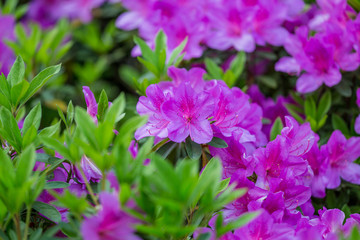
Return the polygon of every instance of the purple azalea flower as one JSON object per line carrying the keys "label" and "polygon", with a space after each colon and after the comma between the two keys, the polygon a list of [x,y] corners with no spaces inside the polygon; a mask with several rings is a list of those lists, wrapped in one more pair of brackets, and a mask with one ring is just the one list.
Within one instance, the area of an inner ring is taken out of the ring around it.
{"label": "purple azalea flower", "polygon": [[360,137],[353,137],[347,140],[345,137],[339,130],[335,130],[329,139],[327,144],[322,146],[321,149],[322,154],[325,156],[325,161],[327,165],[326,177],[327,179],[327,188],[332,189],[337,188],[341,182],[341,178],[349,182],[356,184],[360,184],[360,165],[353,163],[360,155]]}
{"label": "purple azalea flower", "polygon": [[266,212],[264,211],[262,214],[245,226],[235,230],[234,234],[238,239],[251,240],[251,239],[286,240],[293,239],[295,234],[294,229],[286,224],[282,223],[275,223],[271,216]]}
{"label": "purple azalea flower", "polygon": [[343,231],[345,236],[348,237],[351,233],[353,228],[356,227],[359,229],[360,229],[360,214],[355,213],[357,214],[352,214],[351,213],[350,218],[346,219],[346,221],[343,227]]}
{"label": "purple azalea flower", "polygon": [[82,224],[81,229],[81,233],[85,240],[114,240],[121,239],[136,240],[140,240],[141,238],[135,235],[135,231],[132,226],[138,222],[135,219],[122,210],[121,210],[119,201],[116,195],[104,192],[100,194],[101,209],[96,215],[86,219]]}
{"label": "purple azalea flower", "polygon": [[[255,12],[252,23],[253,35],[257,44],[264,46],[267,42],[275,46],[282,46],[288,35],[287,30],[280,25],[287,19],[289,10],[293,9],[296,11],[294,7],[295,3],[291,3],[287,0],[287,5],[280,1],[276,0],[258,0],[258,6]],[[295,1],[300,4],[300,9],[303,5],[302,1]]]}
{"label": "purple azalea flower", "polygon": [[325,159],[323,155],[321,153],[317,144],[316,142],[312,147],[309,152],[308,152],[303,156],[308,162],[313,172],[313,177],[310,184],[309,184],[311,188],[312,192],[312,196],[319,198],[321,198],[325,197],[326,179],[325,175],[326,173]]}
{"label": "purple azalea flower", "polygon": [[[220,137],[227,142],[228,146],[227,148],[218,148],[210,146],[209,147],[210,152],[213,156],[217,156],[221,159],[223,167],[223,174],[224,178],[231,177],[234,173],[240,169],[246,170],[247,176],[251,176],[253,172],[254,166],[252,166],[253,162],[251,161],[252,159],[248,157],[252,149],[241,143],[234,138],[230,138]],[[218,137],[220,135],[214,135]]]}
{"label": "purple azalea flower", "polygon": [[98,105],[96,101],[95,97],[93,93],[88,86],[83,86],[83,91],[87,107],[87,113],[93,118],[94,122],[96,122],[97,124],[97,119]]}
{"label": "purple azalea flower", "polygon": [[[91,160],[84,155],[81,160],[80,165],[80,166],[84,172],[86,179],[86,181],[91,182],[99,182],[102,178],[102,174],[101,172],[95,165]],[[85,183],[85,181],[82,176],[78,168],[76,167],[74,168],[75,174],[75,175],[80,183]]]}
{"label": "purple azalea flower", "polygon": [[206,82],[203,79],[203,75],[207,73],[204,69],[196,67],[192,68],[188,71],[186,69],[182,68],[177,68],[173,66],[172,66],[168,68],[168,74],[172,81],[170,84],[167,82],[161,82],[160,85],[163,88],[169,88],[173,90],[173,89],[178,87],[182,82],[190,83],[191,87],[196,91],[194,92],[199,92],[203,91],[205,86],[206,86]]}
{"label": "purple azalea flower", "polygon": [[146,90],[147,97],[142,96],[140,97],[136,107],[137,111],[140,115],[149,115],[148,121],[145,125],[136,130],[135,135],[136,140],[149,136],[157,136],[161,138],[166,138],[168,135],[168,131],[167,127],[170,122],[162,115],[161,108],[162,104],[170,97],[165,96],[163,92],[158,85],[150,85]]}
{"label": "purple azalea flower", "polygon": [[255,172],[257,175],[257,186],[264,188],[268,186],[268,181],[273,178],[279,178],[283,171],[288,165],[289,153],[285,138],[279,135],[275,140],[267,144],[266,148],[258,148],[255,152],[253,156],[256,163]]}
{"label": "purple azalea flower", "polygon": [[209,37],[207,37],[207,43],[209,47],[220,50],[225,50],[233,46],[236,50],[241,51],[251,52],[255,50],[255,40],[251,32],[251,24],[253,13],[242,1],[222,1],[222,7],[217,10],[219,11],[214,12],[214,16],[211,16],[211,29],[209,32]]}
{"label": "purple azalea flower", "polygon": [[47,28],[53,26],[56,22],[62,18],[67,18],[71,20],[79,20],[85,23],[92,21],[92,10],[98,7],[106,1],[104,0],[34,0],[29,4],[28,18],[41,24],[42,27]]}
{"label": "purple azalea flower", "polygon": [[132,157],[133,158],[135,159],[138,153],[138,143],[136,141],[132,140],[128,149],[128,150],[130,153]]}
{"label": "purple azalea flower", "polygon": [[300,127],[298,123],[293,117],[287,116],[285,118],[286,125],[281,132],[281,135],[285,137],[290,147],[289,150],[289,154],[292,155],[297,156],[301,156],[307,153],[312,147],[315,141],[315,133],[312,131],[309,123],[305,123],[302,125]]}
{"label": "purple azalea flower", "polygon": [[247,112],[249,112],[251,107],[249,101],[249,96],[244,93],[238,88],[229,89],[222,80],[217,82],[219,83],[213,89],[212,93],[215,98],[215,103],[214,118],[211,120],[216,122],[212,125],[217,127],[225,137],[230,137],[234,131],[238,128],[237,125],[244,120]]}
{"label": "purple azalea flower", "polygon": [[165,119],[169,121],[168,128],[168,137],[175,142],[183,142],[190,134],[190,138],[195,142],[201,144],[210,142],[213,136],[213,132],[208,119],[213,112],[213,102],[207,93],[201,93],[197,94],[191,87],[190,84],[184,83],[178,87],[174,93],[174,98],[163,103],[161,110]]}
{"label": "purple azalea flower", "polygon": [[10,48],[6,45],[5,41],[8,40],[14,40],[15,38],[14,32],[15,26],[15,18],[11,15],[2,15],[0,13],[0,65],[0,75],[2,72],[6,76],[9,72],[14,61],[15,61],[15,57],[14,54]]}
{"label": "purple azalea flower", "polygon": [[308,29],[305,27],[301,27],[296,31],[296,35],[293,35],[288,38],[284,46],[287,51],[293,57],[284,57],[276,64],[275,68],[276,70],[299,75],[301,70],[307,71],[301,75],[297,81],[297,90],[302,93],[311,92],[315,90],[324,83],[330,87],[338,84],[341,80],[341,75],[339,66],[334,59],[334,48],[324,43],[323,39],[316,35],[308,40]]}
{"label": "purple azalea flower", "polygon": [[327,210],[324,206],[323,210],[319,209],[319,214],[321,222],[321,224],[325,226],[325,231],[322,235],[327,239],[337,239],[337,234],[342,231],[343,226],[343,222],[345,218],[345,215],[341,210],[337,209],[331,209]]}

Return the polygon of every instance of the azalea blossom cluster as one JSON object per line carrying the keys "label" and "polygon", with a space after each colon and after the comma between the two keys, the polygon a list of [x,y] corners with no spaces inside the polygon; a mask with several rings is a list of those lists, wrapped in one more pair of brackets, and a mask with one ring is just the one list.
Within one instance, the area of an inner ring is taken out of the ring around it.
{"label": "azalea blossom cluster", "polygon": [[[238,239],[246,235],[248,240],[254,237],[288,239],[304,239],[314,232],[315,239],[335,239],[339,233],[349,235],[353,226],[359,226],[359,214],[353,214],[343,226],[345,214],[337,209],[328,210],[324,207],[316,216],[310,197],[325,198],[325,190],[340,187],[341,179],[354,184],[360,184],[360,165],[353,162],[360,157],[360,137],[352,137],[348,139],[338,130],[334,131],[326,144],[319,147],[319,136],[312,131],[309,122],[301,125],[293,118],[286,115],[287,110],[269,113],[287,99],[280,100],[276,103],[266,99],[254,85],[249,92],[260,105],[251,103],[251,99],[238,88],[231,89],[217,80],[206,81],[202,80],[203,70],[193,67],[188,73],[185,69],[170,68],[168,74],[173,81],[150,85],[146,91],[147,96],[140,97],[137,107],[139,114],[149,115],[148,123],[136,131],[135,138],[140,139],[147,136],[166,137],[175,142],[183,142],[189,135],[193,141],[201,144],[209,142],[214,135],[228,142],[228,148],[218,148],[209,146],[210,153],[221,158],[224,167],[223,174],[224,178],[229,178],[239,188],[247,188],[248,192],[242,197],[226,207],[223,211],[224,216],[227,221],[234,219],[244,213],[258,210],[262,212],[261,216],[246,226],[226,235],[223,239]],[[273,141],[267,142],[267,137],[262,131],[261,119],[264,111],[271,118],[282,117],[286,124],[279,135]],[[202,229],[198,232],[213,231],[210,229]]]}
{"label": "azalea blossom cluster", "polygon": [[188,42],[184,52],[186,52],[185,59],[200,57],[205,49],[204,45],[220,50],[226,50],[230,48],[234,48],[239,51],[253,52],[255,49],[256,44],[261,45],[270,44],[276,46],[282,46],[288,35],[288,31],[284,28],[283,23],[291,20],[302,11],[304,4],[302,0],[258,0],[254,1],[242,0],[231,1],[221,0],[169,1],[149,0],[125,0],[121,3],[130,11],[124,13],[118,18],[116,23],[117,27],[126,30],[139,29],[139,35],[151,44],[157,32],[161,29],[165,32],[168,38],[169,49],[172,50],[177,46],[188,36]]}
{"label": "azalea blossom cluster", "polygon": [[235,87],[231,89],[222,81],[215,80],[209,81],[203,81],[204,70],[200,68],[193,68],[189,70],[170,67],[168,71],[169,77],[173,80],[170,82],[161,82],[157,84],[150,85],[146,91],[147,96],[141,96],[136,108],[140,115],[148,115],[149,117],[147,124],[137,130],[134,137],[138,140],[148,136],[155,136],[159,138],[168,138],[172,141],[177,142],[182,142],[189,136],[195,142],[201,144],[210,142],[214,136],[220,135],[226,137],[234,137],[241,142],[245,142],[261,144],[265,140],[265,136],[261,131],[262,124],[261,122],[262,112],[260,107],[256,104],[249,102],[249,97],[238,88]]}
{"label": "azalea blossom cluster", "polygon": [[[30,2],[28,14],[27,16],[28,20],[38,22],[42,27],[47,28],[53,26],[56,22],[62,18],[65,18],[71,20],[77,20],[82,22],[87,23],[91,21],[93,17],[92,12],[94,9],[99,7],[103,4],[109,0],[50,0],[35,0]],[[119,2],[119,0],[110,0],[110,2]]]}
{"label": "azalea blossom cluster", "polygon": [[[257,238],[292,239],[307,239],[310,235],[312,239],[336,239],[341,232],[347,237],[354,226],[359,226],[359,214],[354,214],[343,224],[345,217],[344,213],[338,209],[328,210],[324,207],[316,216],[311,201],[311,196],[319,198],[325,197],[325,189],[334,189],[339,187],[342,179],[355,184],[360,184],[360,165],[353,163],[360,155],[360,137],[345,138],[339,130],[334,131],[327,143],[319,149],[318,144],[319,137],[311,129],[308,123],[300,125],[291,117],[286,117],[286,125],[276,139],[270,142],[264,147],[258,148],[250,154],[246,154],[246,146],[232,139],[228,140],[229,147],[224,149],[209,147],[212,154],[221,158],[224,166],[224,177],[230,177],[232,182],[240,188],[249,189],[245,196],[228,205],[223,212],[225,219],[231,220],[245,212],[258,210],[262,212],[260,216],[246,226],[226,235],[223,239],[238,239],[245,236],[249,239]],[[201,231],[212,231],[209,229],[202,229]]]}
{"label": "azalea blossom cluster", "polygon": [[[240,0],[232,1],[210,0],[186,1],[136,1],[130,0],[122,2],[129,11],[122,14],[117,21],[117,27],[126,30],[139,29],[140,36],[147,40],[151,46],[156,33],[161,29],[165,32],[168,37],[169,49],[172,50],[188,37],[185,59],[201,57],[205,49],[205,45],[211,48],[224,51],[233,48],[239,51],[251,52],[255,50],[256,45],[264,46],[268,44],[275,46],[284,46],[291,57],[286,56],[280,59],[275,66],[275,70],[299,76],[297,83],[297,90],[302,93],[312,92],[324,84],[330,87],[338,84],[342,77],[341,71],[355,71],[360,65],[359,35],[360,17],[348,4],[346,0],[336,1],[318,0],[305,13],[303,0],[290,1],[280,0],[263,0],[250,1]],[[134,48],[134,55],[139,54],[138,49]]]}
{"label": "azalea blossom cluster", "polygon": [[275,67],[276,70],[299,76],[296,87],[299,92],[304,93],[311,92],[317,89],[323,84],[331,87],[338,84],[341,80],[342,76],[341,71],[354,71],[359,67],[360,63],[360,16],[348,5],[346,0],[337,1],[317,0],[318,7],[315,11],[314,16],[295,30],[295,34],[291,34],[285,42],[284,47],[291,57],[284,57],[279,60]]}

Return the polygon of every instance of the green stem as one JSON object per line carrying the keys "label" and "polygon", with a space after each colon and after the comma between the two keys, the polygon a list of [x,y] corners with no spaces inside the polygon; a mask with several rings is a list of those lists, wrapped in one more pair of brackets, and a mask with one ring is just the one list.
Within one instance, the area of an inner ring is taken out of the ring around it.
{"label": "green stem", "polygon": [[9,216],[6,221],[5,224],[4,224],[2,229],[5,231],[7,227],[7,226],[10,222],[12,218],[12,216]]}
{"label": "green stem", "polygon": [[85,175],[81,166],[79,164],[77,167],[79,170],[84,181],[88,191],[89,191],[89,193],[92,199],[95,204],[95,205],[99,205],[99,203],[89,183],[87,180],[86,176]]}
{"label": "green stem", "polygon": [[16,228],[16,232],[18,240],[21,240],[21,233],[20,222],[20,218],[18,212],[13,218],[14,223]]}
{"label": "green stem", "polygon": [[28,236],[28,231],[30,222],[31,210],[31,206],[29,206],[27,207],[26,218],[26,223],[24,233],[24,238],[22,239],[27,240]]}
{"label": "green stem", "polygon": [[106,185],[106,173],[104,170],[102,173],[101,187],[101,191],[105,191]]}
{"label": "green stem", "polygon": [[161,141],[152,148],[149,154],[156,151],[161,147],[166,144],[169,140],[169,138],[167,138]]}

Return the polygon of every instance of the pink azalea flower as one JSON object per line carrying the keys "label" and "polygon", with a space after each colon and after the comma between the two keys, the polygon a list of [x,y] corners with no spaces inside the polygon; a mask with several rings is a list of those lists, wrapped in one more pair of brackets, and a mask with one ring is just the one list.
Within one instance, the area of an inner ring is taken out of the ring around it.
{"label": "pink azalea flower", "polygon": [[85,240],[117,240],[121,239],[134,240],[140,240],[141,238],[135,235],[135,231],[132,226],[138,222],[135,219],[122,210],[121,210],[119,201],[116,195],[104,192],[100,194],[101,209],[96,215],[86,219],[82,224],[81,229],[81,233]]}
{"label": "pink azalea flower", "polygon": [[300,75],[296,85],[298,91],[302,93],[311,92],[315,90],[324,83],[328,86],[331,87],[339,83],[341,80],[340,66],[334,61],[334,48],[324,43],[324,42],[319,36],[315,36],[308,39],[308,29],[305,27],[301,27],[296,31],[296,35],[290,36],[284,45],[286,50],[291,54],[293,58],[287,57],[281,58],[274,68],[278,71],[283,71],[289,73],[299,74],[301,70],[305,70],[306,72]]}
{"label": "pink azalea flower", "polygon": [[149,115],[148,121],[145,125],[136,130],[135,135],[136,141],[144,137],[151,136],[157,136],[161,138],[166,138],[168,135],[168,131],[167,127],[170,122],[162,115],[161,110],[162,104],[168,99],[158,85],[150,85],[146,90],[147,97],[143,96],[139,98],[139,101],[136,107],[137,111],[140,115]]}
{"label": "pink azalea flower", "polygon": [[240,1],[222,1],[222,7],[216,12],[214,12],[214,16],[211,17],[211,30],[209,33],[209,37],[207,37],[207,44],[212,48],[220,50],[225,50],[233,46],[236,50],[241,51],[251,52],[255,50],[255,40],[251,32],[251,24],[253,13],[252,9],[247,7]]}
{"label": "pink azalea flower", "polygon": [[[80,166],[84,172],[86,179],[86,181],[91,182],[99,182],[102,178],[102,173],[90,159],[84,155],[81,160],[80,165]],[[80,170],[76,167],[74,168],[75,174],[75,175],[80,183],[85,183],[85,178],[84,180],[80,172]]]}
{"label": "pink azalea flower", "polygon": [[30,2],[28,14],[28,18],[41,24],[45,28],[53,26],[56,22],[62,18],[67,18],[71,20],[79,20],[85,23],[92,21],[92,10],[98,7],[106,1],[104,0],[35,0]]}
{"label": "pink azalea flower", "polygon": [[249,96],[244,93],[238,88],[229,89],[223,81],[218,81],[217,87],[213,88],[212,94],[215,98],[215,108],[213,121],[216,121],[213,125],[217,127],[225,137],[230,137],[233,132],[237,129],[237,125],[241,122],[247,117],[245,113],[250,111]]}
{"label": "pink azalea flower", "polygon": [[97,119],[98,105],[96,101],[95,97],[93,93],[88,86],[83,86],[83,91],[87,107],[87,111],[89,115],[93,118],[94,122],[98,123],[97,122]]}
{"label": "pink azalea flower", "polygon": [[275,223],[271,216],[266,212],[264,211],[262,214],[248,224],[243,227],[239,229],[235,230],[234,234],[236,237],[236,239],[244,239],[248,240],[253,239],[259,239],[287,240],[292,239],[295,233],[293,228],[292,228],[286,224],[282,223]]}
{"label": "pink azalea flower", "polygon": [[325,161],[327,165],[326,177],[327,179],[327,188],[332,189],[337,188],[341,182],[341,178],[349,182],[356,184],[360,184],[360,165],[353,162],[360,156],[360,137],[353,137],[347,140],[344,136],[339,130],[335,130],[331,136],[327,144],[322,146],[321,149],[322,154],[325,156]]}
{"label": "pink azalea flower", "polygon": [[204,93],[196,94],[194,90],[189,86],[190,84],[183,83],[178,87],[174,93],[174,98],[163,103],[161,110],[165,118],[169,121],[168,130],[168,137],[175,142],[183,142],[190,134],[190,138],[195,142],[201,144],[210,142],[213,136],[213,132],[208,119],[213,112],[213,102],[209,95]]}
{"label": "pink azalea flower", "polygon": [[286,125],[281,132],[281,135],[285,137],[287,141],[290,146],[289,150],[289,154],[296,156],[301,156],[307,153],[312,147],[315,141],[316,136],[314,132],[312,131],[309,123],[304,123],[304,124],[300,126],[296,120],[293,117],[287,116],[285,118]]}

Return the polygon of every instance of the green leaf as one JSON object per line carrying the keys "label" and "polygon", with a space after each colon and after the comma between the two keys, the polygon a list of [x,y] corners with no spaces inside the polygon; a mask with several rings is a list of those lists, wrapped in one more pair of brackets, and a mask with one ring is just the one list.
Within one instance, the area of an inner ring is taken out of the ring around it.
{"label": "green leaf", "polygon": [[39,103],[32,109],[31,110],[25,119],[24,122],[22,130],[23,134],[27,134],[26,133],[31,126],[34,126],[37,131],[40,125],[42,114],[41,108],[41,104]]}
{"label": "green leaf", "polygon": [[59,130],[61,121],[58,121],[57,123],[51,126],[45,128],[40,131],[39,136],[47,137],[51,137],[52,136]]}
{"label": "green leaf", "polygon": [[204,233],[198,236],[199,237],[195,240],[210,240],[211,238],[211,233],[207,232],[209,233]]}
{"label": "green leaf", "polygon": [[[155,40],[155,55],[157,58],[159,60],[160,53],[164,51],[165,50],[166,52],[166,46],[167,38],[163,31],[161,29],[157,34]],[[160,62],[158,61],[158,67],[160,66]]]}
{"label": "green leaf", "polygon": [[70,184],[66,182],[58,181],[49,181],[51,182],[46,182],[44,189],[55,189],[66,188],[71,185]]}
{"label": "green leaf", "polygon": [[145,41],[138,37],[134,36],[134,42],[140,47],[141,51],[143,57],[150,62],[154,63],[155,62],[155,58],[154,53],[151,49],[146,43]]}
{"label": "green leaf", "polygon": [[23,81],[25,73],[25,65],[23,59],[20,57],[22,56],[18,56],[13,65],[8,75],[7,80],[9,84],[10,88],[14,86]]}
{"label": "green leaf", "polygon": [[[360,233],[358,227],[354,226],[353,227],[350,237],[349,236],[348,240],[356,240],[360,239]],[[360,10],[360,7],[359,8]]]}
{"label": "green leaf", "polygon": [[97,149],[98,145],[94,134],[95,132],[96,126],[93,120],[89,114],[83,108],[77,107],[75,109],[75,119],[77,126],[77,127],[94,149]]}
{"label": "green leaf", "polygon": [[141,126],[145,124],[147,121],[147,117],[145,116],[136,116],[129,119],[124,123],[123,124],[119,130],[119,131],[118,135],[123,137],[121,139],[125,145],[129,146],[130,142],[133,137],[133,132]]}
{"label": "green leaf", "polygon": [[302,123],[300,124],[304,123],[304,120],[303,119],[295,109],[295,105],[291,104],[285,104],[285,106],[288,111],[291,115],[293,117],[300,123]]}
{"label": "green leaf", "polygon": [[10,144],[14,147],[17,152],[21,152],[22,145],[22,141],[21,134],[19,128],[15,119],[9,110],[3,107],[1,107],[0,112],[0,119],[1,123],[0,134],[3,138],[7,140],[9,144]]}
{"label": "green leaf", "polygon": [[[197,203],[197,202],[200,198],[209,188],[214,190],[212,191],[213,197],[216,193],[216,190],[218,190],[218,188],[221,176],[222,169],[220,161],[216,158],[212,158],[205,167],[202,172],[200,176],[197,184],[189,200],[192,206],[193,205]],[[214,199],[209,199],[212,200]]]}
{"label": "green leaf", "polygon": [[12,87],[10,92],[12,105],[15,107],[17,106],[20,101],[20,100],[26,93],[29,87],[29,83],[25,80],[23,80],[23,81],[17,84]]}
{"label": "green leaf", "polygon": [[219,185],[218,187],[217,194],[225,190],[228,186],[230,182],[230,178],[225,178],[227,179],[222,180]]}
{"label": "green leaf", "polygon": [[34,77],[34,78],[30,83],[30,85],[24,97],[21,101],[21,103],[24,103],[38,91],[50,78],[59,72],[61,68],[61,64],[58,65],[49,67],[40,72],[39,74]]}
{"label": "green leaf", "polygon": [[205,62],[206,68],[211,77],[211,78],[218,79],[222,79],[224,74],[222,69],[212,60],[208,58],[205,58]]}
{"label": "green leaf", "polygon": [[31,144],[33,144],[37,136],[37,132],[36,128],[32,125],[30,127],[23,136],[23,140],[22,143],[23,147],[26,147],[30,145]]}
{"label": "green leaf", "polygon": [[345,136],[350,136],[350,132],[346,122],[339,116],[335,114],[333,114],[332,117],[332,125],[334,130],[337,129],[341,131]]}
{"label": "green leaf", "polygon": [[317,120],[318,122],[326,115],[329,110],[331,106],[331,92],[328,90],[321,98],[318,107],[317,116]]}
{"label": "green leaf", "polygon": [[305,101],[305,115],[308,117],[313,117],[311,118],[316,119],[316,112],[317,112],[316,108],[316,104],[313,98],[314,97],[308,97]]}
{"label": "green leaf", "polygon": [[239,52],[231,63],[230,66],[230,68],[234,74],[235,78],[238,78],[242,73],[244,69],[246,61],[246,56],[245,52]]}
{"label": "green leaf", "polygon": [[55,139],[53,138],[43,136],[39,138],[44,144],[46,146],[56,151],[66,159],[71,160],[73,160],[67,148],[61,143]]}
{"label": "green leaf", "polygon": [[11,103],[9,102],[9,98],[4,95],[1,93],[0,94],[0,106],[2,106],[10,110],[11,110]]}
{"label": "green leaf", "polygon": [[232,71],[232,69],[231,71],[230,69],[226,71],[223,77],[223,81],[230,87],[232,87],[235,83],[236,79],[237,80],[235,75]]}
{"label": "green leaf", "polygon": [[71,124],[74,118],[75,113],[73,103],[72,105],[72,101],[70,101],[67,108],[67,119],[66,119],[68,127]]}
{"label": "green leaf", "polygon": [[202,153],[202,149],[201,145],[198,144],[194,142],[188,137],[185,142],[185,146],[186,150],[187,153],[190,158],[195,160],[199,159]]}
{"label": "green leaf", "polygon": [[56,223],[62,222],[61,221],[61,216],[57,209],[54,207],[48,204],[42,202],[36,201],[33,205],[32,207],[41,214],[43,215],[50,220]]}
{"label": "green leaf", "polygon": [[274,89],[278,88],[278,83],[274,76],[266,76],[262,75],[264,76],[260,76],[256,78],[262,83],[268,87],[272,89]]}
{"label": "green leaf", "polygon": [[228,144],[222,139],[217,137],[213,137],[212,141],[211,139],[211,142],[208,143],[208,145],[218,148],[227,148],[228,146]]}
{"label": "green leaf", "polygon": [[280,117],[277,117],[271,129],[270,134],[270,141],[272,141],[276,139],[277,135],[280,135],[283,128],[284,127],[282,121]]}
{"label": "green leaf", "polygon": [[175,63],[175,62],[179,55],[184,49],[188,41],[188,37],[186,37],[181,43],[180,45],[175,48],[171,54],[168,62],[168,66],[169,66]]}
{"label": "green leaf", "polygon": [[63,112],[59,106],[57,106],[57,108],[58,114],[63,122],[64,122],[65,126],[67,126],[67,122],[65,118],[65,116]]}
{"label": "green leaf", "polygon": [[35,148],[31,145],[25,149],[17,159],[16,178],[17,183],[20,185],[27,181],[31,175],[32,172],[35,165]]}
{"label": "green leaf", "polygon": [[1,73],[0,78],[0,92],[5,96],[6,96],[9,101],[10,99],[10,87],[8,83],[4,74],[5,73]]}
{"label": "green leaf", "polygon": [[237,220],[229,222],[229,223],[224,226],[223,225],[217,233],[217,237],[219,237],[231,231],[239,228],[247,224],[257,217],[259,216],[260,212],[249,212],[241,215]]}
{"label": "green leaf", "polygon": [[121,120],[123,111],[124,113],[125,108],[126,100],[125,102],[125,97],[124,93],[121,93],[119,97],[116,98],[113,102],[111,106],[107,111],[103,120],[114,124],[115,123]]}
{"label": "green leaf", "polygon": [[98,106],[98,119],[101,123],[103,121],[104,117],[105,114],[107,110],[109,105],[108,100],[108,98],[106,93],[103,89],[100,95]]}
{"label": "green leaf", "polygon": [[156,76],[159,76],[160,73],[157,67],[151,62],[144,59],[140,57],[137,57],[137,60],[141,63],[151,72]]}

